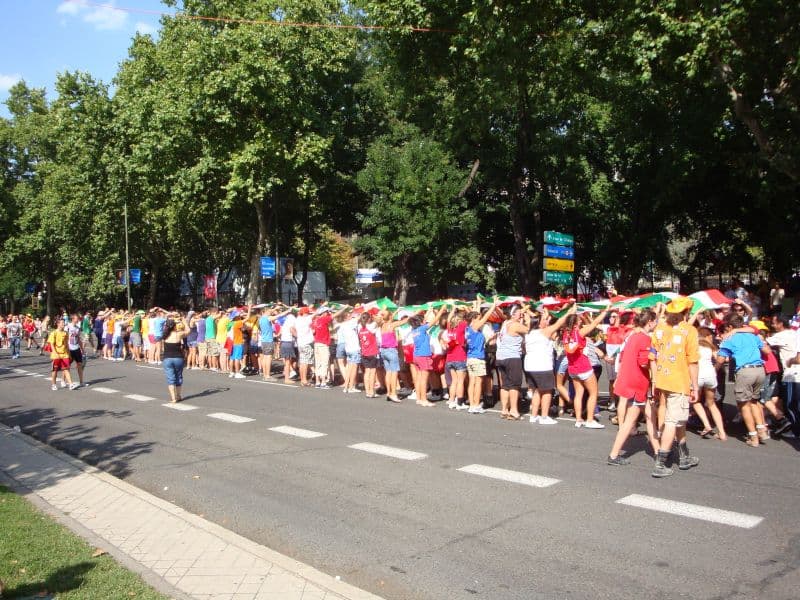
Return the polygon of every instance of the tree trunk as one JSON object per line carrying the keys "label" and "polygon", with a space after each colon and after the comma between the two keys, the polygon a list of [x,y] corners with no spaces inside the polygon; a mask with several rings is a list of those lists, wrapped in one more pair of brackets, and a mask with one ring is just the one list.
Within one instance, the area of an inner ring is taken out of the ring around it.
{"label": "tree trunk", "polygon": [[158,263],[154,261],[152,265],[150,283],[147,301],[148,308],[152,308],[156,305],[159,274],[160,269]]}
{"label": "tree trunk", "polygon": [[529,158],[528,154],[531,141],[531,127],[528,91],[524,81],[519,81],[518,86],[519,99],[518,118],[518,129],[516,143],[516,153],[509,209],[514,245],[514,252],[515,266],[519,284],[519,293],[532,296],[536,292],[528,253],[524,219],[522,213],[528,185],[527,181],[531,174],[526,167]]}
{"label": "tree trunk", "polygon": [[[267,208],[263,201],[256,201],[254,204],[257,220],[258,236],[250,261],[250,274],[247,295],[247,302],[252,305],[260,302],[261,298],[262,281],[260,264],[262,256],[268,256],[268,242],[269,220],[267,214]],[[278,269],[276,264],[276,277]]]}
{"label": "tree trunk", "polygon": [[408,292],[410,287],[410,256],[407,252],[397,258],[395,267],[396,277],[393,297],[393,301],[400,306],[406,305]]}
{"label": "tree trunk", "polygon": [[55,276],[48,272],[44,279],[46,286],[47,293],[46,302],[46,307],[47,315],[51,317],[51,319],[55,317],[56,313],[55,296]]}
{"label": "tree trunk", "polygon": [[533,281],[525,231],[525,225],[522,215],[523,194],[522,189],[522,175],[520,175],[514,183],[510,196],[509,210],[514,244],[514,260],[519,286],[519,292],[525,295],[533,295],[535,291],[533,285]]}
{"label": "tree trunk", "polygon": [[533,238],[534,242],[533,251],[531,258],[531,271],[533,292],[530,296],[538,296],[540,292],[540,287],[539,282],[543,280],[542,257],[543,244],[544,242],[541,216],[541,212],[536,202],[534,202],[533,219]]}
{"label": "tree trunk", "polygon": [[304,290],[308,277],[308,266],[310,254],[310,250],[313,242],[310,213],[310,207],[307,207],[306,220],[304,232],[304,241],[303,266],[302,275],[299,281],[295,280],[298,292],[298,304],[304,304],[303,298]]}

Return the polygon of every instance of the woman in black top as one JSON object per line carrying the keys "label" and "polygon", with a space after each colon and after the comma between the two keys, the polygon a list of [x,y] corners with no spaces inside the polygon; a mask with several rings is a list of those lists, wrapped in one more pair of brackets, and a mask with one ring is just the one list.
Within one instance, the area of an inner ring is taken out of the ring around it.
{"label": "woman in black top", "polygon": [[166,377],[171,402],[176,403],[182,401],[181,390],[183,379],[184,358],[183,347],[183,340],[189,330],[188,323],[177,313],[167,318],[164,323],[162,337],[162,364]]}

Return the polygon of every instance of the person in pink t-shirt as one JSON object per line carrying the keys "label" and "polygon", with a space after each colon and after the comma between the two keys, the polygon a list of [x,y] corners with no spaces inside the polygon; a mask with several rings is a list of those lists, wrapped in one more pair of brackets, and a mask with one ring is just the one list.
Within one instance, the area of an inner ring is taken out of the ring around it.
{"label": "person in pink t-shirt", "polygon": [[467,368],[466,337],[465,333],[469,324],[461,315],[456,313],[455,308],[451,311],[448,321],[448,329],[442,333],[441,337],[446,354],[445,359],[445,369],[450,372],[451,382],[449,389],[449,399],[447,405],[450,409],[465,410],[469,408],[465,396],[465,387]]}

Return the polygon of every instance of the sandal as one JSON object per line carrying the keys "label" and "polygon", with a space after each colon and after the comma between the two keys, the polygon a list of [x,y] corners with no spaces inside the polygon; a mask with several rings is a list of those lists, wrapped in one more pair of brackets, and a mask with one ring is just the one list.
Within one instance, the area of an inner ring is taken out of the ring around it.
{"label": "sandal", "polygon": [[711,427],[711,429],[704,430],[700,432],[699,433],[700,436],[705,439],[711,439],[715,437],[717,433],[715,429]]}
{"label": "sandal", "polygon": [[500,416],[501,419],[509,419],[509,414],[507,413],[501,413]]}
{"label": "sandal", "polygon": [[516,421],[523,419],[521,415],[516,415],[508,414],[506,418],[509,420]]}
{"label": "sandal", "polygon": [[619,425],[619,421],[618,416],[617,417],[616,415],[611,418],[610,422],[615,425]]}

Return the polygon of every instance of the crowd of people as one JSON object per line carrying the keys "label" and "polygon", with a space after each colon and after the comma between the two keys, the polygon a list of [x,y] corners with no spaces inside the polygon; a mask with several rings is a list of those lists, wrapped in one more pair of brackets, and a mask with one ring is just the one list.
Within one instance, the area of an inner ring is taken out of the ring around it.
{"label": "crowd of people", "polygon": [[[51,388],[85,386],[83,367],[88,357],[162,365],[171,402],[181,402],[184,370],[205,370],[238,380],[250,376],[273,380],[273,364],[283,384],[383,397],[392,404],[410,400],[427,409],[442,403],[451,409],[478,416],[498,402],[500,419],[515,421],[523,419],[522,406],[529,406],[528,422],[542,426],[557,425],[560,417],[574,418],[575,429],[603,429],[598,385],[604,370],[608,380],[608,409],[619,428],[606,462],[614,467],[629,464],[624,448],[631,436],[645,435],[655,457],[653,477],[673,475],[670,457],[675,449],[678,469],[685,470],[700,464],[687,447],[686,427],[694,420],[701,438],[726,441],[732,424],[743,423],[745,444],[755,448],[780,435],[800,436],[800,340],[795,320],[782,315],[776,307],[761,319],[744,299],[736,297],[714,310],[698,311],[691,298],[678,296],[647,308],[626,308],[625,302],[583,305],[567,300],[550,303],[480,298],[473,302],[439,302],[420,307],[321,305],[314,307],[276,304],[177,312],[156,307],[146,311],[107,310],[38,320],[29,315],[0,317],[0,347],[8,347],[12,358],[20,357],[21,347],[51,355]],[[732,419],[721,410],[729,378],[738,412]],[[71,378],[71,366],[76,368],[77,382]]]}

